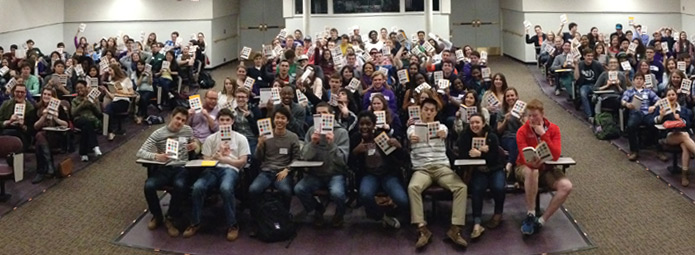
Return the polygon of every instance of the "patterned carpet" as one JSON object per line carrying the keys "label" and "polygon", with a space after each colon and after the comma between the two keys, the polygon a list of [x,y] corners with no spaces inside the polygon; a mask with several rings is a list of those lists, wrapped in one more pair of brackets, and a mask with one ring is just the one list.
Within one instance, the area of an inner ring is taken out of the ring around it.
{"label": "patterned carpet", "polygon": [[[608,143],[596,140],[584,122],[572,116],[543,94],[525,65],[506,58],[491,58],[492,71],[505,73],[510,84],[518,89],[524,102],[536,97],[545,103],[548,118],[560,126],[563,136],[563,154],[573,157],[580,163],[569,170],[568,175],[573,182],[575,189],[565,205],[598,248],[580,253],[585,254],[692,254],[695,238],[691,233],[695,226],[695,206],[638,165],[627,160],[624,154]],[[145,170],[134,162],[134,154],[151,130],[140,134],[82,171],[63,181],[43,194],[0,219],[0,229],[4,230],[0,238],[0,246],[3,254],[151,254],[151,252],[120,246],[112,243],[122,230],[141,214],[146,205],[142,193]],[[220,87],[223,76],[233,75],[233,66],[229,65],[212,72]]]}

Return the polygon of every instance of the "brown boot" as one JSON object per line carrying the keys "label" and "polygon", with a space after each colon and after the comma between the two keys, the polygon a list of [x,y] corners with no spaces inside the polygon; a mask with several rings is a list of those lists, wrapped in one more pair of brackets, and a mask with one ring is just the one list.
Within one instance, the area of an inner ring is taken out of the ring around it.
{"label": "brown boot", "polygon": [[237,239],[239,234],[239,229],[238,225],[236,225],[234,226],[229,228],[226,237],[228,241],[233,241]]}
{"label": "brown boot", "polygon": [[681,183],[683,187],[685,187],[689,186],[688,171],[687,169],[683,169],[682,172],[682,178]]}
{"label": "brown boot", "polygon": [[176,237],[181,233],[171,221],[170,219],[165,219],[164,222],[164,224],[167,229],[167,233],[168,233],[170,237]]}
{"label": "brown boot", "polygon": [[464,247],[467,247],[468,243],[467,242],[461,235],[461,227],[457,225],[452,225],[450,229],[446,233],[449,238],[455,243]]}
{"label": "brown boot", "polygon": [[148,224],[148,228],[149,230],[153,230],[157,228],[160,224],[161,225],[162,220],[157,219],[156,217],[152,217]]}
{"label": "brown boot", "polygon": [[432,235],[431,231],[428,230],[426,226],[420,226],[422,227],[418,227],[418,238],[416,244],[416,249],[419,249],[423,247],[429,243],[431,239]]}

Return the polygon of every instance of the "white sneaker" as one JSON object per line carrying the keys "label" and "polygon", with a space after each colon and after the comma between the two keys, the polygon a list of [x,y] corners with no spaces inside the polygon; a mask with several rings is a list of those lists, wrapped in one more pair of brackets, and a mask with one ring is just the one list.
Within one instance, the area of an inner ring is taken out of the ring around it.
{"label": "white sneaker", "polygon": [[83,162],[87,162],[89,159],[90,158],[86,155],[82,155],[81,157],[81,161]]}
{"label": "white sneaker", "polygon": [[388,226],[393,228],[395,229],[399,229],[400,227],[400,223],[395,217],[391,217],[384,215],[382,219],[382,224],[383,222],[384,226]]}
{"label": "white sneaker", "polygon": [[559,91],[561,90],[555,90],[554,94],[557,96],[559,96],[561,92]]}
{"label": "white sneaker", "polygon": [[94,155],[97,157],[101,156],[103,155],[98,146],[97,146],[93,148]]}

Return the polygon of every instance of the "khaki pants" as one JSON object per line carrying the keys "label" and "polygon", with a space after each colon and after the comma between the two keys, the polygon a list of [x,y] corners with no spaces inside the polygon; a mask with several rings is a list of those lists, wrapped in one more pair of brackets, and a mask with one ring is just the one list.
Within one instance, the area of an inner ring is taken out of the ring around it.
{"label": "khaki pants", "polygon": [[462,181],[459,176],[446,165],[430,165],[425,167],[413,169],[413,174],[409,184],[408,189],[411,211],[411,222],[414,224],[426,223],[424,215],[422,196],[422,192],[435,182],[441,187],[453,192],[452,219],[452,225],[465,225],[466,204],[467,196],[467,187]]}

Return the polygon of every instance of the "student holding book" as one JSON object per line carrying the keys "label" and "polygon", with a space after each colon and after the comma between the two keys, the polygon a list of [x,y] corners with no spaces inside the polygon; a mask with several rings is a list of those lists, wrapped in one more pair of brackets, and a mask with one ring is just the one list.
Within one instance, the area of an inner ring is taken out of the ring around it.
{"label": "student holding book", "polygon": [[[43,128],[54,127],[64,128],[66,132],[69,132],[68,128],[68,114],[65,108],[60,105],[60,100],[57,99],[56,91],[50,88],[44,88],[41,93],[41,100],[36,106],[36,115],[39,119],[33,123],[34,130],[36,130],[35,139],[35,151],[37,162],[37,166],[36,170],[37,174],[32,181],[33,184],[39,183],[43,181],[44,177],[52,178],[56,173],[52,155],[51,148],[61,143],[64,137],[61,133],[48,131]],[[66,142],[73,142],[71,141],[63,141]]]}
{"label": "student holding book", "polygon": [[450,167],[449,159],[446,153],[446,146],[445,141],[448,131],[446,126],[434,120],[439,110],[437,102],[433,99],[426,99],[421,102],[421,122],[425,127],[425,134],[429,133],[430,126],[437,130],[435,137],[424,136],[416,134],[416,124],[408,127],[407,134],[411,144],[411,150],[410,154],[413,172],[408,186],[408,190],[411,214],[411,223],[416,225],[418,229],[418,238],[415,245],[416,248],[422,248],[430,242],[432,235],[425,220],[423,209],[422,192],[434,183],[452,192],[453,196],[451,226],[445,235],[456,244],[465,247],[469,245],[460,233],[465,224],[467,192],[467,187],[460,178]]}
{"label": "student holding book", "polygon": [[397,114],[387,107],[387,101],[382,94],[377,94],[372,98],[372,102],[368,110],[376,114],[379,110],[384,112],[385,118],[382,123],[379,122],[379,118],[377,118],[376,127],[378,131],[383,131],[387,133],[390,137],[395,137],[399,139],[403,137],[403,128],[399,117]]}
{"label": "student holding book", "polygon": [[19,75],[23,80],[25,82],[23,82],[27,89],[27,93],[32,94],[30,95],[35,95],[39,93],[40,85],[40,84],[39,80],[37,76],[31,74],[33,69],[31,65],[25,62],[21,66],[20,71],[20,75]]}
{"label": "student holding book", "polygon": [[525,116],[515,116],[511,113],[514,106],[519,98],[518,92],[515,88],[511,87],[505,91],[505,98],[499,113],[498,114],[499,118],[496,130],[500,137],[500,145],[508,154],[508,160],[505,166],[505,170],[509,174],[515,165],[518,155],[518,149],[516,141],[516,135],[519,128],[523,125]]}
{"label": "student holding book", "polygon": [[483,200],[486,192],[489,188],[495,203],[494,213],[491,219],[485,224],[488,228],[493,229],[499,226],[502,218],[505,196],[505,173],[503,169],[504,160],[500,154],[500,143],[498,138],[494,131],[486,124],[482,116],[476,113],[470,117],[470,124],[458,139],[459,157],[465,159],[481,158],[485,160],[486,166],[474,167],[470,183],[472,194],[472,215],[474,219],[474,226],[471,235],[472,240],[478,238],[486,230],[482,225],[482,219]]}
{"label": "student holding book", "polygon": [[[347,161],[349,153],[349,137],[346,129],[339,125],[333,125],[330,132],[324,126],[324,120],[311,126],[305,136],[305,144],[301,151],[302,159],[312,161],[320,161],[324,162],[322,166],[318,167],[308,168],[303,178],[298,182],[294,188],[294,192],[301,202],[304,208],[307,213],[315,212],[314,217],[314,224],[317,226],[323,226],[323,215],[325,208],[315,200],[313,193],[320,188],[324,187],[328,188],[331,200],[336,204],[336,209],[332,221],[332,227],[342,227],[343,223],[343,217],[346,210],[345,175],[348,170],[347,165]],[[334,119],[332,108],[328,103],[323,102],[316,105],[316,114],[327,115],[332,119]]]}
{"label": "student holding book", "polygon": [[260,171],[251,184],[249,188],[249,197],[252,202],[252,214],[258,212],[263,192],[272,185],[282,196],[288,212],[292,195],[292,182],[293,176],[290,175],[291,170],[289,166],[293,161],[299,159],[300,155],[300,148],[298,136],[287,128],[293,117],[287,108],[282,107],[276,109],[271,116],[273,129],[271,138],[261,134],[258,139],[258,145],[254,154],[256,161],[260,163]]}
{"label": "student holding book", "polygon": [[[556,160],[560,157],[561,151],[561,139],[559,127],[545,118],[543,105],[539,100],[535,99],[527,104],[526,109],[528,116],[528,120],[517,132],[517,147],[520,152],[528,148],[527,147],[539,149],[547,154],[532,158],[526,158],[525,153],[519,153],[517,160],[517,167],[516,172],[517,180],[524,183],[527,212],[527,218],[522,222],[521,232],[525,235],[531,235],[539,230],[543,225],[560,207],[568,197],[572,190],[572,184],[561,169],[548,166],[544,164],[543,156]],[[539,185],[544,185],[556,191],[556,192],[542,216],[536,215],[535,206],[541,201],[536,201],[536,197]]]}
{"label": "student holding book", "polygon": [[[644,125],[648,127],[651,127],[653,123],[652,113],[654,112],[655,106],[659,98],[653,90],[644,88],[644,74],[640,72],[637,72],[632,83],[633,83],[634,87],[624,92],[621,101],[621,105],[629,109],[629,112],[627,128],[630,152],[627,156],[629,160],[633,161],[637,160],[639,151],[639,126]],[[653,129],[652,133],[656,133]]]}
{"label": "student holding book", "polygon": [[[403,160],[408,156],[397,139],[380,132],[375,132],[375,125],[378,118],[372,112],[364,111],[358,115],[359,124],[358,131],[353,133],[350,140],[350,155],[348,163],[356,172],[359,183],[359,195],[360,201],[364,206],[368,217],[375,220],[381,220],[384,225],[394,228],[400,228],[398,217],[407,213],[408,203],[408,197],[400,180],[400,168],[403,164]],[[375,197],[378,190],[383,190],[395,205],[395,209],[385,211],[377,202]]]}
{"label": "student holding book", "polygon": [[[34,105],[28,102],[26,98],[27,90],[26,86],[22,83],[18,82],[15,86],[12,87],[10,91],[13,96],[11,99],[4,101],[0,108],[0,118],[2,131],[2,135],[8,135],[17,137],[22,140],[24,152],[28,149],[30,141],[30,135],[33,131],[33,125],[29,125],[35,121],[35,114]],[[18,104],[24,104],[24,110],[22,113],[16,112],[18,108]]]}
{"label": "student holding book", "polygon": [[[116,115],[128,112],[130,104],[130,97],[134,96],[133,85],[132,80],[128,78],[120,67],[118,63],[109,65],[108,71],[114,84],[114,91],[113,93],[108,89],[103,86],[99,87],[106,98],[111,99],[110,103],[107,103],[104,110],[105,113],[111,116],[116,116]],[[125,133],[125,130],[116,130],[117,126],[116,121],[110,121],[108,125],[108,139],[109,141],[113,140],[117,131]]]}
{"label": "student holding book", "polygon": [[82,161],[89,161],[88,153],[93,152],[96,157],[101,156],[102,154],[98,145],[96,127],[98,127],[100,123],[102,114],[98,99],[91,100],[87,97],[93,88],[89,88],[84,80],[78,80],[75,87],[77,95],[71,102],[71,115],[73,118],[73,122],[75,127],[81,130],[81,133],[79,141],[79,153]]}
{"label": "student holding book", "polygon": [[203,142],[202,153],[205,160],[217,160],[219,164],[215,167],[204,169],[193,185],[192,192],[192,216],[191,223],[187,229],[183,232],[183,237],[191,237],[200,229],[201,213],[206,194],[210,189],[217,188],[221,195],[226,222],[227,230],[226,237],[228,241],[233,241],[238,238],[239,226],[236,219],[236,200],[234,192],[237,181],[250,153],[249,146],[246,138],[241,134],[231,130],[234,120],[234,114],[231,109],[225,108],[220,111],[216,117],[222,129],[211,136]]}
{"label": "student holding book", "polygon": [[536,50],[536,54],[540,54],[540,46],[545,42],[547,38],[545,32],[544,34],[540,25],[535,25],[534,27],[535,35],[531,36],[529,36],[529,30],[527,27],[525,31],[526,37],[526,43],[529,44],[534,44],[535,50]]}
{"label": "student holding book", "polygon": [[[69,75],[65,73],[65,64],[62,60],[58,60],[54,62],[53,68],[54,72],[50,75],[46,76],[45,80],[49,82],[43,87],[49,87],[53,88],[57,91],[59,96],[70,95],[74,91],[71,79],[67,76]],[[39,94],[38,83],[35,90],[30,88],[29,92],[33,95]]]}
{"label": "student holding book", "polygon": [[457,134],[464,130],[465,127],[468,123],[468,117],[467,113],[463,113],[463,111],[469,111],[466,109],[474,108],[478,114],[482,115],[488,126],[489,124],[490,113],[487,108],[481,107],[480,99],[475,91],[469,89],[464,96],[462,104],[460,109],[456,112],[454,122],[454,129]]}
{"label": "student holding book", "polygon": [[[601,111],[604,101],[609,102],[619,102],[621,95],[627,88],[628,81],[626,76],[623,71],[619,71],[619,64],[617,58],[611,56],[608,62],[608,68],[597,77],[593,90],[599,91],[603,91],[604,93],[596,94],[594,96],[594,100],[596,103],[594,111],[597,116]],[[617,103],[614,105],[618,106],[621,104]],[[606,91],[611,93],[605,93]]]}
{"label": "student holding book", "polygon": [[[218,94],[217,106],[221,109],[227,106],[231,109],[235,108],[237,103],[235,99],[236,95],[235,91],[239,88],[237,81],[229,77],[225,77],[222,90]],[[241,83],[242,85],[245,83]]]}
{"label": "student holding book", "polygon": [[592,124],[594,115],[590,100],[598,77],[604,70],[601,64],[594,60],[594,52],[588,48],[583,51],[584,55],[584,60],[579,62],[574,61],[575,68],[574,73],[575,84],[579,89],[582,107],[584,112]]}
{"label": "student holding book", "polygon": [[261,112],[256,105],[249,104],[249,100],[251,95],[251,92],[245,88],[240,88],[235,91],[237,105],[234,109],[234,117],[233,129],[237,132],[245,136],[248,141],[250,150],[252,156],[256,149],[258,141],[258,132],[257,121],[262,116]]}
{"label": "student holding book", "polygon": [[372,95],[381,94],[388,102],[387,106],[391,109],[392,112],[397,112],[398,108],[396,104],[397,104],[397,100],[394,93],[386,83],[387,76],[380,72],[374,72],[371,77],[372,82],[369,88],[365,92],[362,101],[362,109],[368,109],[371,103]]}
{"label": "student holding book", "polygon": [[292,118],[288,120],[289,122],[286,128],[296,134],[304,134],[307,111],[305,107],[301,105],[294,101],[294,98],[296,94],[295,90],[290,86],[285,86],[280,89],[280,93],[281,103],[273,106],[272,99],[267,103],[266,109],[274,109],[268,112],[268,117],[275,115],[274,111],[276,111],[280,108],[284,108],[289,110],[292,114]]}
{"label": "student holding book", "polygon": [[[178,236],[180,232],[172,222],[176,218],[183,216],[181,209],[185,194],[188,189],[188,173],[186,169],[177,162],[187,162],[189,154],[186,152],[196,150],[197,146],[192,140],[193,133],[191,127],[186,124],[188,113],[187,109],[180,107],[176,107],[172,112],[170,120],[168,124],[154,131],[147,139],[135,155],[140,159],[156,161],[165,164],[155,168],[150,172],[144,186],[144,191],[148,206],[148,210],[153,216],[148,225],[148,229],[153,230],[160,226],[162,223],[166,226],[169,236],[174,237]],[[173,184],[173,191],[171,194],[170,205],[165,218],[162,212],[157,191],[167,185]],[[169,155],[167,148],[170,140],[178,142],[178,147],[174,147],[175,155]]]}
{"label": "student holding book", "polygon": [[685,187],[689,186],[688,169],[691,155],[695,155],[695,143],[691,137],[689,131],[692,124],[692,113],[688,108],[679,104],[677,100],[677,94],[680,92],[674,88],[668,88],[666,91],[665,103],[659,103],[656,107],[654,111],[658,113],[654,118],[654,122],[657,124],[664,124],[668,122],[675,123],[680,122],[682,126],[680,127],[670,129],[665,139],[660,140],[659,143],[667,144],[673,146],[679,146],[682,150],[681,160],[682,172],[681,184]]}

